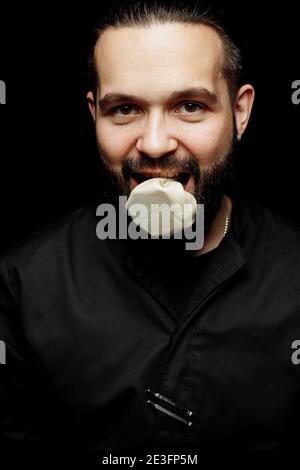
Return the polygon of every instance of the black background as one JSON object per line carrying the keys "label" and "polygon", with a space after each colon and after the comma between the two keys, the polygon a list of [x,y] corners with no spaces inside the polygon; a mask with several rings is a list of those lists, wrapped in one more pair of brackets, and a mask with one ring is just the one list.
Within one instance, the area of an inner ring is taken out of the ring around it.
{"label": "black background", "polygon": [[[1,251],[21,240],[34,231],[96,197],[101,187],[101,170],[95,144],[94,127],[88,112],[85,95],[87,90],[87,57],[91,25],[100,7],[86,1],[71,5],[48,3],[33,3],[1,5],[0,79],[6,82],[8,104],[0,106],[0,145],[1,167],[0,202],[1,230],[0,245]],[[300,106],[292,103],[292,81],[300,79],[299,10],[295,1],[275,2],[224,2],[217,2],[223,7],[230,32],[242,50],[246,79],[256,87],[256,100],[250,124],[242,140],[238,164],[237,187],[243,195],[300,222],[299,148],[300,140]]]}

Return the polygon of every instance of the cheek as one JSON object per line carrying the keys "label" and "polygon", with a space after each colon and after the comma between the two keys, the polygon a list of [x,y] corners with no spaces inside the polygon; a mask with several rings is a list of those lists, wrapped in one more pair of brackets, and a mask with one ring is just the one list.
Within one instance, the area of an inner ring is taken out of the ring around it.
{"label": "cheek", "polygon": [[131,143],[130,134],[125,128],[126,126],[122,129],[120,125],[117,129],[107,125],[99,119],[96,126],[96,133],[97,145],[103,159],[111,166],[117,169],[121,167],[129,152],[131,147]]}
{"label": "cheek", "polygon": [[232,131],[233,131],[231,119],[218,119],[210,120],[208,119],[200,123],[187,133],[184,140],[185,146],[189,152],[190,152],[200,161],[198,162],[204,166],[203,167],[212,165],[217,160],[219,155],[222,155],[227,152],[231,144],[232,136]]}

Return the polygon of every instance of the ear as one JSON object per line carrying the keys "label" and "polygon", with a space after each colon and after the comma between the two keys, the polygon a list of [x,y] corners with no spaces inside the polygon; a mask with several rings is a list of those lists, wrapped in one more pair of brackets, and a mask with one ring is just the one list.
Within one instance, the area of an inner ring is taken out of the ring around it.
{"label": "ear", "polygon": [[234,109],[235,115],[236,125],[239,139],[246,130],[251,113],[255,95],[255,91],[252,85],[248,84],[244,84],[238,91]]}
{"label": "ear", "polygon": [[95,104],[94,95],[92,91],[89,91],[86,96],[87,96],[88,104],[89,109],[92,115],[94,122],[96,119],[96,108]]}

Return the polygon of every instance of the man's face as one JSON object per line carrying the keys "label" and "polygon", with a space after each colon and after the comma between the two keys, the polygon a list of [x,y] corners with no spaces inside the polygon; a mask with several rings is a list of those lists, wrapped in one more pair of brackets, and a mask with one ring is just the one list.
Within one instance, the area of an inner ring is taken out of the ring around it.
{"label": "man's face", "polygon": [[195,195],[197,201],[213,205],[223,176],[227,173],[234,142],[235,126],[233,112],[227,84],[221,72],[222,56],[222,43],[216,32],[212,28],[202,25],[185,25],[168,23],[139,28],[132,27],[109,29],[104,31],[97,43],[95,51],[96,64],[99,80],[95,112],[97,144],[102,159],[112,179],[117,180],[117,191],[126,195],[145,178],[160,176],[172,176],[182,182],[186,190]]}

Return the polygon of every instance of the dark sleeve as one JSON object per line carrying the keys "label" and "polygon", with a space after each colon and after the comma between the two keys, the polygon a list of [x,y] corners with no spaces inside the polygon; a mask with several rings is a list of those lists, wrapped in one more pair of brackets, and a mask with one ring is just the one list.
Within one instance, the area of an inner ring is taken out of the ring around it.
{"label": "dark sleeve", "polygon": [[37,429],[34,408],[34,388],[33,372],[31,368],[25,352],[26,348],[22,332],[19,303],[16,294],[17,286],[11,286],[5,278],[5,273],[0,271],[0,333],[1,349],[0,374],[0,447],[11,445],[11,446],[16,447],[30,446],[35,441]]}

